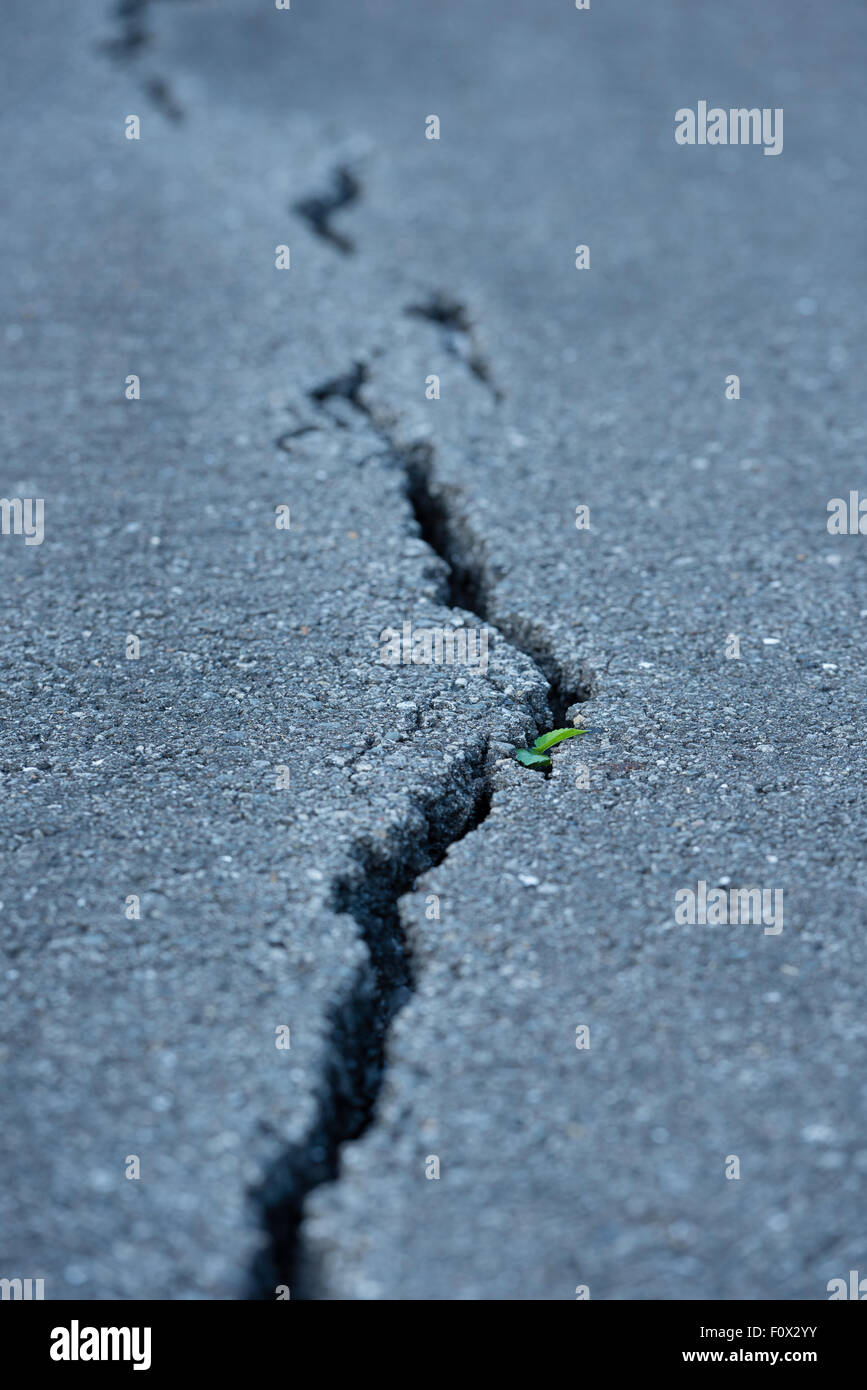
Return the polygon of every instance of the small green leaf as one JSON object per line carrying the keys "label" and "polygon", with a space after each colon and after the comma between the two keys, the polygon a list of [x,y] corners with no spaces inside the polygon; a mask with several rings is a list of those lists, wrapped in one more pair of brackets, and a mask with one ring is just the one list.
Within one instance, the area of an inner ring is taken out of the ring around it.
{"label": "small green leaf", "polygon": [[515,754],[516,760],[524,766],[541,769],[551,768],[551,759],[541,753],[526,749],[518,749]]}
{"label": "small green leaf", "polygon": [[555,745],[564,740],[583,734],[585,730],[572,727],[554,730],[544,735],[539,736],[532,745],[533,750],[541,752]]}

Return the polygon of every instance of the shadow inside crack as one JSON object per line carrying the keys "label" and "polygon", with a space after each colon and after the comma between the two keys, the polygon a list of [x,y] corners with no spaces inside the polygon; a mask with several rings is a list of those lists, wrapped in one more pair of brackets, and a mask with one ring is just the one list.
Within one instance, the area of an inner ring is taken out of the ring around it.
{"label": "shadow inside crack", "polygon": [[338,1178],[341,1146],[361,1138],[373,1119],[386,1065],[386,1041],[391,1022],[413,993],[414,978],[398,910],[399,898],[412,889],[419,875],[442,862],[451,846],[478,827],[490,813],[491,793],[486,770],[487,747],[481,744],[462,763],[455,763],[442,787],[423,801],[390,843],[374,842],[362,848],[351,871],[335,883],[330,906],[353,918],[368,948],[369,960],[349,998],[331,1016],[329,1059],[322,1083],[316,1120],[309,1134],[277,1159],[252,1195],[269,1238],[251,1273],[250,1298],[273,1301],[280,1286],[288,1286],[294,1299],[316,1298],[316,1271],[300,1237],[305,1201],[312,1189]]}
{"label": "shadow inside crack", "polygon": [[447,599],[451,606],[473,612],[482,622],[490,622],[503,632],[510,644],[531,658],[543,673],[549,685],[548,701],[553,727],[562,727],[567,721],[567,712],[573,705],[591,700],[596,688],[596,678],[580,663],[567,664],[557,659],[541,626],[491,613],[488,572],[484,551],[462,517],[455,501],[445,489],[434,490],[430,479],[434,453],[430,444],[419,443],[404,451],[402,457],[407,482],[406,491],[423,538],[448,566]]}

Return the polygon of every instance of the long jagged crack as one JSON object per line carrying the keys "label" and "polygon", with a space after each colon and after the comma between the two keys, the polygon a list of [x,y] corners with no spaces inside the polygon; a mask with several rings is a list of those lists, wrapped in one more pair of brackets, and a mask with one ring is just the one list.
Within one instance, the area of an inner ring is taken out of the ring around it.
{"label": "long jagged crack", "polygon": [[[591,698],[596,689],[596,676],[579,663],[564,663],[553,650],[547,631],[529,619],[495,610],[491,597],[496,579],[486,558],[484,540],[475,533],[460,507],[460,491],[436,486],[433,479],[434,447],[425,442],[405,446],[397,439],[389,420],[372,406],[363,393],[372,376],[366,362],[356,360],[348,370],[312,389],[308,397],[339,425],[346,424],[334,407],[353,410],[364,416],[404,472],[406,493],[423,538],[447,565],[446,601],[497,627],[512,646],[534,661],[549,685],[548,700],[553,726],[563,726],[570,708]],[[442,314],[463,314],[463,307],[439,296],[431,303],[443,306]],[[411,309],[432,318],[434,310]],[[285,435],[277,443],[284,448]]]}
{"label": "long jagged crack", "polygon": [[315,1274],[298,1239],[305,1199],[314,1188],[337,1178],[341,1145],[360,1139],[371,1123],[384,1072],[386,1039],[391,1023],[413,990],[412,971],[398,912],[399,897],[412,890],[419,875],[442,861],[451,846],[480,825],[489,812],[491,796],[487,768],[487,747],[482,740],[461,760],[455,761],[444,784],[414,807],[412,816],[385,845],[369,845],[361,851],[352,870],[335,884],[330,905],[335,911],[352,916],[368,948],[368,962],[350,996],[330,1021],[332,1045],[315,1123],[304,1140],[274,1164],[254,1198],[263,1215],[270,1242],[254,1270],[253,1298],[273,1300],[277,1287],[287,1285],[293,1298],[315,1297]]}
{"label": "long jagged crack", "polygon": [[[252,1297],[271,1300],[279,1286],[288,1286],[294,1298],[316,1297],[316,1273],[299,1237],[306,1198],[318,1186],[338,1179],[341,1146],[360,1139],[372,1122],[384,1074],[387,1039],[392,1021],[411,995],[415,983],[397,906],[401,897],[413,889],[419,876],[442,862],[450,847],[484,822],[491,804],[487,743],[480,742],[453,765],[443,785],[415,804],[411,818],[384,844],[369,844],[359,851],[353,869],[333,886],[331,907],[352,917],[367,946],[368,960],[350,996],[331,1019],[331,1047],[315,1123],[304,1139],[276,1161],[254,1196],[268,1234],[268,1244],[255,1267]],[[497,626],[512,646],[531,658],[548,681],[550,714],[555,725],[563,725],[570,707],[591,697],[594,684],[582,668],[568,669],[557,660],[540,630],[521,618],[510,619],[491,609],[493,579],[485,559],[485,548],[458,504],[460,493],[437,485],[433,475],[434,449],[428,442],[404,446],[362,393],[371,376],[365,362],[355,362],[349,369],[308,392],[311,402],[337,425],[347,424],[339,411],[360,412],[404,472],[406,494],[422,537],[446,565],[443,600]]]}

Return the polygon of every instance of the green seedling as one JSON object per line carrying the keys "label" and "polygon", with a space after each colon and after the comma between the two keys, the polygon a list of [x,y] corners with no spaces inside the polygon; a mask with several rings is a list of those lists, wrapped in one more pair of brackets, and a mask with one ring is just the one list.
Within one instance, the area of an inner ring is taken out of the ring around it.
{"label": "green seedling", "polygon": [[548,770],[551,766],[551,759],[547,755],[546,750],[567,739],[584,734],[586,730],[572,727],[557,729],[538,737],[529,749],[518,749],[515,754],[515,758],[521,765],[542,770]]}
{"label": "green seedling", "polygon": [[524,766],[542,769],[550,768],[551,764],[551,759],[546,755],[527,749],[520,749],[515,752],[515,757],[518,762]]}

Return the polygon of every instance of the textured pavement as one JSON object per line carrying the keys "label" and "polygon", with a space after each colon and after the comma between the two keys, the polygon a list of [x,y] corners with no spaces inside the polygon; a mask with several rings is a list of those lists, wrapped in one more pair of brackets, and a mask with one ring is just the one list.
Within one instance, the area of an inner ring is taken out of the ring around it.
{"label": "textured pavement", "polygon": [[[302,1297],[333,1299],[827,1298],[826,1281],[864,1265],[864,751],[865,538],[827,533],[827,501],[864,486],[864,175],[859,125],[867,19],[857,4],[664,5],[446,4],[328,0],[279,12],[259,0],[171,0],[114,8],[10,5],[3,88],[8,207],[3,226],[3,496],[45,498],[45,542],[0,535],[3,592],[0,768],[3,1123],[0,1132],[0,1276],[44,1277],[50,1299]],[[678,147],[673,112],[699,102],[785,109],[785,149]],[[381,663],[380,633],[405,623],[492,631],[488,671]],[[675,894],[700,883],[783,892],[784,928],[676,923]],[[517,766],[512,747],[573,716],[591,732],[554,751],[550,778]],[[590,269],[575,270],[575,245],[590,246]],[[124,399],[128,374],[140,376],[141,400]]]}

